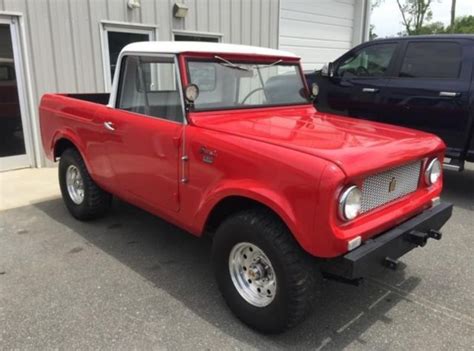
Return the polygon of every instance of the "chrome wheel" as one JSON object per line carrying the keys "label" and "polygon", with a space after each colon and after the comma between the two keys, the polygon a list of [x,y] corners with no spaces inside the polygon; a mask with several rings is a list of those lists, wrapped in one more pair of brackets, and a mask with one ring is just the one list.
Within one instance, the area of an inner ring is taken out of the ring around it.
{"label": "chrome wheel", "polygon": [[79,205],[83,202],[84,198],[84,185],[82,177],[78,168],[74,165],[70,165],[67,169],[66,174],[66,183],[67,189],[69,196],[73,202],[77,205]]}
{"label": "chrome wheel", "polygon": [[247,242],[243,242],[235,245],[232,249],[229,256],[229,269],[232,281],[239,294],[248,302],[254,306],[259,307],[264,307],[270,304],[274,299],[276,293],[277,283],[274,270],[270,261],[263,251],[253,244]]}

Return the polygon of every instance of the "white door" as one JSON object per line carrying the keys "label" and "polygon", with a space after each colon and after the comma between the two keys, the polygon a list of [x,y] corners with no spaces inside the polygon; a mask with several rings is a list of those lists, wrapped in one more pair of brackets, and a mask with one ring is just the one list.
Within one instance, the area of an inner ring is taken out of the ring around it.
{"label": "white door", "polygon": [[18,22],[17,18],[0,14],[0,171],[20,168],[29,167],[33,164],[30,137],[30,130],[28,121],[24,79],[23,78],[23,64],[21,54],[21,49]]}

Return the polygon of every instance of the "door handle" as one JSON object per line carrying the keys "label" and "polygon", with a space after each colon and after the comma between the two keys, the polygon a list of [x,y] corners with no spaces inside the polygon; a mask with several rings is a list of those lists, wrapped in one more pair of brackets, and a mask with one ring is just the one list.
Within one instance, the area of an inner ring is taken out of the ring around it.
{"label": "door handle", "polygon": [[379,89],[375,88],[364,88],[363,87],[362,92],[367,93],[378,93],[379,91]]}
{"label": "door handle", "polygon": [[441,91],[439,94],[440,97],[457,97],[461,95],[459,92],[455,92]]}
{"label": "door handle", "polygon": [[113,123],[109,121],[105,122],[104,123],[104,127],[109,130],[111,131],[115,131],[115,127]]}

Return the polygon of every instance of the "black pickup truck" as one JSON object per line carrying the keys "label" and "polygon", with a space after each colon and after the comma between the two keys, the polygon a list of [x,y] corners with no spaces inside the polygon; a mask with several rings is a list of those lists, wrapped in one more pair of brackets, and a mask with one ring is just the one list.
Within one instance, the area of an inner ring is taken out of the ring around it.
{"label": "black pickup truck", "polygon": [[447,145],[445,169],[463,170],[465,161],[474,162],[474,35],[428,35],[376,40],[359,45],[318,71],[305,72],[309,85],[317,84],[320,92],[314,101],[318,111],[341,114],[414,128],[434,133],[443,139]]}

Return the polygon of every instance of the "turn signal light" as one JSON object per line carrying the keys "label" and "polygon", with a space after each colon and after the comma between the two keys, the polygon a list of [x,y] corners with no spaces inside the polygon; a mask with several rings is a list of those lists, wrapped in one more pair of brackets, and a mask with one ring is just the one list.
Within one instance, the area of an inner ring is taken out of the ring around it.
{"label": "turn signal light", "polygon": [[358,236],[348,241],[347,246],[348,251],[350,251],[360,246],[362,242],[361,237],[362,236]]}

